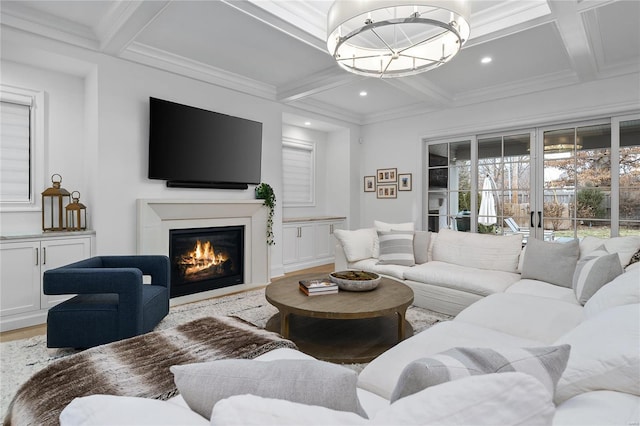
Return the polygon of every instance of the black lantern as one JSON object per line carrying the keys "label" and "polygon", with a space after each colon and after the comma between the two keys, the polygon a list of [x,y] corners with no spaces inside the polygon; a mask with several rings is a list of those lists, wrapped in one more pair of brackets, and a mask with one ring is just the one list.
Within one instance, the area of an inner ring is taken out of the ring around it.
{"label": "black lantern", "polygon": [[80,191],[73,191],[71,194],[72,202],[66,206],[66,218],[67,230],[72,231],[86,230],[86,206],[79,202],[80,195]]}
{"label": "black lantern", "polygon": [[51,178],[53,186],[42,192],[42,227],[43,231],[61,231],[65,230],[65,222],[64,205],[68,203],[70,194],[67,190],[61,187],[62,177],[58,174],[54,174]]}

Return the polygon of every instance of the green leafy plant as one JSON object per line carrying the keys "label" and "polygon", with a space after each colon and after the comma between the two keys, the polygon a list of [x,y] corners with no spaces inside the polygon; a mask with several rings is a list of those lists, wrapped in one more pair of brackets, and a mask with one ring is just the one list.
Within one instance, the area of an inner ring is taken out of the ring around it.
{"label": "green leafy plant", "polygon": [[276,205],[276,198],[274,192],[272,188],[269,184],[265,183],[260,183],[255,189],[255,193],[256,199],[260,199],[264,200],[263,204],[267,207],[268,211],[267,224],[267,233],[266,231],[267,243],[269,245],[274,245],[273,223],[274,210]]}

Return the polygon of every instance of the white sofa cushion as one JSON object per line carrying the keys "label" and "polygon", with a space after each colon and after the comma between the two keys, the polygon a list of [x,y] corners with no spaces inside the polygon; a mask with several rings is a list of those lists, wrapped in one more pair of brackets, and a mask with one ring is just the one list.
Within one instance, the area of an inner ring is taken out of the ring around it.
{"label": "white sofa cushion", "polygon": [[455,318],[453,322],[465,322],[515,336],[551,344],[566,333],[570,331],[580,324],[583,318],[583,308],[579,305],[530,295],[507,293],[498,293],[484,298],[466,308]]}
{"label": "white sofa cushion", "polygon": [[526,348],[507,347],[503,348],[471,348],[467,347],[455,348],[424,358],[414,361],[405,367],[392,394],[391,403],[429,387],[471,376],[496,373],[521,372],[530,375],[540,381],[552,396],[555,392],[555,387],[560,376],[565,369],[570,349],[568,345]]}
{"label": "white sofa cushion", "polygon": [[578,301],[583,305],[603,286],[624,272],[619,260],[619,256],[615,253],[609,255],[604,246],[600,251],[596,250],[582,259],[578,261],[574,274],[572,286],[576,294]]}
{"label": "white sofa cushion", "polygon": [[408,266],[389,264],[387,265],[378,263],[377,259],[371,258],[347,264],[349,269],[358,270],[370,271],[400,280],[404,280],[404,273],[412,268]]}
{"label": "white sofa cushion", "polygon": [[359,375],[358,382],[359,387],[389,399],[404,367],[413,361],[422,358],[456,347],[468,346],[477,347],[531,347],[540,346],[544,343],[538,341],[522,338],[464,322],[446,321],[437,324],[399,343],[391,350],[385,352],[368,364]]}
{"label": "white sofa cushion", "polygon": [[434,243],[433,250],[433,260],[474,268],[516,273],[522,245],[522,235],[503,236],[487,235],[454,231],[446,229],[442,229]]}
{"label": "white sofa cushion", "polygon": [[636,304],[640,303],[640,269],[636,268],[620,275],[597,291],[587,302],[584,306],[584,312],[585,318],[590,318],[594,317],[602,312],[614,307],[629,304]]}
{"label": "white sofa cushion", "polygon": [[593,391],[580,394],[564,402],[557,407],[553,422],[555,426],[569,425],[576,426],[629,425],[637,424],[640,418],[640,397],[624,393],[612,391]]}
{"label": "white sofa cushion", "polygon": [[605,249],[610,253],[618,253],[621,265],[623,268],[627,266],[631,258],[638,249],[640,249],[640,236],[627,236],[608,238],[603,239],[591,236],[585,236],[580,242],[580,258],[583,258],[604,244]]}
{"label": "white sofa cushion", "polygon": [[524,259],[522,269],[522,279],[534,279],[565,287],[571,288],[574,274],[579,254],[578,240],[574,240],[564,243],[541,241],[530,237],[527,243],[527,248],[524,254]]}
{"label": "white sofa cushion", "polygon": [[211,426],[278,425],[392,425],[404,424],[424,425],[428,424],[449,425],[497,425],[550,424],[554,414],[555,408],[548,393],[541,384],[530,376],[520,373],[505,373],[472,377],[430,388],[402,399],[379,411],[370,421],[349,413],[339,412],[320,407],[293,403],[288,401],[257,397],[253,395],[235,396],[221,401],[214,407],[211,418]]}
{"label": "white sofa cushion", "polygon": [[379,250],[378,263],[382,265],[389,264],[394,264],[398,265],[411,266],[415,265],[414,246],[414,231],[378,231]]}
{"label": "white sofa cushion", "polygon": [[374,245],[377,241],[377,234],[375,228],[363,228],[365,229],[352,230],[354,231],[337,229],[334,231],[334,235],[342,246],[346,257],[349,262],[353,262],[364,259],[368,259],[374,257]]}
{"label": "white sofa cushion", "polygon": [[249,393],[261,396],[279,398],[307,404],[321,405],[341,411],[348,411],[364,415],[364,411],[358,401],[356,390],[357,375],[355,371],[341,366],[317,360],[287,359],[261,362],[253,360],[239,359],[228,359],[195,364],[175,365],[169,368],[174,375],[175,383],[180,393],[191,409],[203,416],[208,418],[214,405],[220,400],[231,396]]}
{"label": "white sofa cushion", "polygon": [[62,411],[59,418],[61,426],[80,426],[85,425],[89,426],[146,425],[152,426],[174,425],[178,426],[187,425],[209,425],[208,420],[187,408],[164,401],[154,399],[108,395],[92,395],[73,399]]}
{"label": "white sofa cushion", "polygon": [[571,351],[567,367],[558,384],[555,400],[558,404],[580,393],[595,390],[611,390],[640,395],[640,304],[630,304],[609,309],[596,316],[585,321],[556,341],[555,345],[571,344]]}
{"label": "white sofa cushion", "polygon": [[576,297],[575,291],[571,288],[563,287],[537,280],[529,279],[522,279],[506,289],[504,293],[521,294],[525,294],[539,297],[543,297],[557,300],[577,305],[579,304]]}
{"label": "white sofa cushion", "polygon": [[404,271],[404,278],[416,282],[422,282],[463,291],[484,296],[499,292],[503,292],[511,285],[520,279],[520,275],[516,273],[462,266],[446,262],[434,260],[425,264],[415,266]]}

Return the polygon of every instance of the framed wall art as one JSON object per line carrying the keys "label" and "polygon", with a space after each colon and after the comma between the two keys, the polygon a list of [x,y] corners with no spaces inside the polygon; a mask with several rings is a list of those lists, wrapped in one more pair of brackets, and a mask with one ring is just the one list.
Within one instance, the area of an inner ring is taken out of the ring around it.
{"label": "framed wall art", "polygon": [[397,183],[397,168],[389,168],[387,169],[377,169],[377,184],[386,183]]}
{"label": "framed wall art", "polygon": [[374,176],[365,176],[364,179],[364,192],[375,192],[376,190],[376,185],[375,181],[376,177]]}
{"label": "framed wall art", "polygon": [[398,190],[401,191],[411,191],[412,189],[412,175],[411,173],[407,173],[405,174],[399,174],[398,177]]}
{"label": "framed wall art", "polygon": [[383,185],[377,184],[377,198],[382,199],[388,199],[397,198],[397,184],[381,184]]}

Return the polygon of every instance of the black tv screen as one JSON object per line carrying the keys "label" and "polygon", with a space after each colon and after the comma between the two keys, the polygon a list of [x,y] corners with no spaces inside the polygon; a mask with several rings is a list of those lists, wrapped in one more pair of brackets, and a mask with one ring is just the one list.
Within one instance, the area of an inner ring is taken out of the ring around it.
{"label": "black tv screen", "polygon": [[148,178],[166,180],[168,186],[191,187],[247,188],[247,184],[259,184],[261,179],[262,123],[150,97],[149,161]]}

